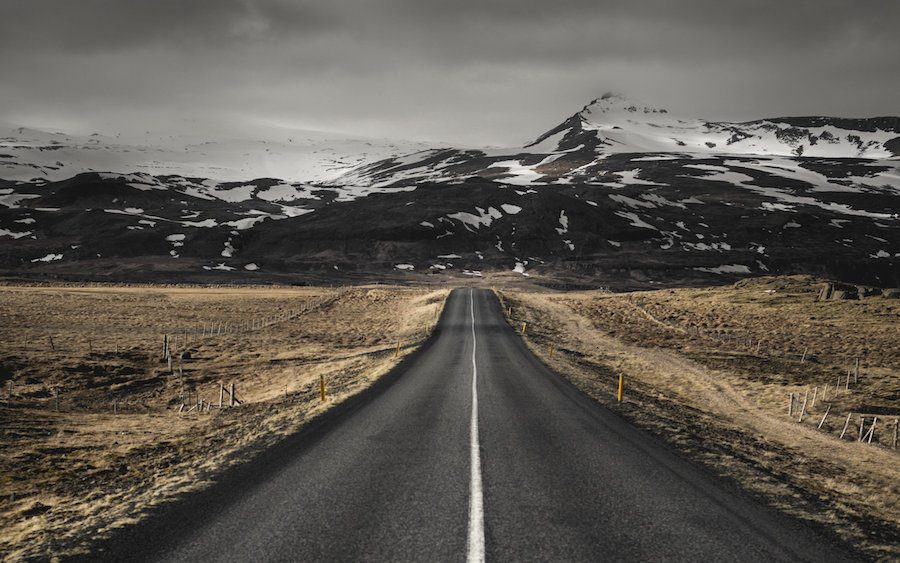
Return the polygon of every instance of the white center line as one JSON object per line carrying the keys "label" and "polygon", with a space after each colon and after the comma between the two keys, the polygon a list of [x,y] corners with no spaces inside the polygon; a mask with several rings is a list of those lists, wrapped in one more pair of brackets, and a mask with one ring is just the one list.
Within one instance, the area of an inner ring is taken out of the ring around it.
{"label": "white center line", "polygon": [[482,483],[478,426],[477,370],[476,357],[476,339],[473,292],[470,288],[470,308],[472,323],[473,348],[472,355],[472,402],[471,425],[471,467],[469,521],[467,562],[485,562],[484,521]]}

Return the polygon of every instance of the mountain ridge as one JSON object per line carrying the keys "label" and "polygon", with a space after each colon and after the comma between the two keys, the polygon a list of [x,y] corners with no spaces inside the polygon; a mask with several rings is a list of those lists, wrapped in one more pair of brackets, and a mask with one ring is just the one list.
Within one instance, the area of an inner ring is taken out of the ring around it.
{"label": "mountain ridge", "polygon": [[[287,181],[273,177],[228,181],[174,173],[89,172],[60,180],[0,181],[0,271],[12,275],[63,275],[125,280],[159,279],[303,282],[343,279],[440,279],[496,273],[567,280],[581,286],[648,287],[721,283],[755,275],[807,273],[884,287],[900,285],[900,159],[858,156],[884,154],[896,118],[859,121],[809,117],[780,122],[756,121],[743,126],[686,119],[612,95],[598,98],[526,147],[507,149],[434,148],[403,153],[353,167],[340,175],[315,182]],[[796,148],[810,144],[812,136],[844,156],[813,156]],[[765,144],[769,154],[721,152],[735,146],[744,150]],[[736,141],[708,147],[710,135]],[[865,127],[824,135],[839,126],[861,125]]]}

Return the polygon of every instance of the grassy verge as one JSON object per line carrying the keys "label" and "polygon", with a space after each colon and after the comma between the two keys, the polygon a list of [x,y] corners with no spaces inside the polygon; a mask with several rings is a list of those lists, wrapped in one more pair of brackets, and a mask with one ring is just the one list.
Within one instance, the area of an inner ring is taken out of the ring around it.
{"label": "grassy verge", "polygon": [[[503,301],[513,311],[510,323],[518,329],[527,321],[526,340],[533,351],[582,390],[753,496],[855,547],[862,556],[879,561],[900,558],[900,473],[898,451],[891,449],[893,422],[900,414],[900,354],[896,339],[900,325],[900,302],[873,297],[858,301],[815,301],[819,283],[810,277],[757,279],[722,288],[666,290],[630,294],[506,292]],[[880,418],[871,444],[858,442],[859,414]],[[625,402],[617,403],[615,393],[619,373],[626,376]],[[860,360],[860,375],[845,383],[848,368],[854,373],[857,356]],[[791,392],[800,398],[791,417],[787,411]],[[849,413],[853,415],[844,440],[839,438]],[[808,399],[803,421],[798,422],[803,397]]]}
{"label": "grassy verge", "polygon": [[[117,528],[138,521],[154,508],[210,484],[226,469],[247,460],[296,431],[320,413],[370,385],[425,340],[442,309],[448,291],[367,287],[338,290],[319,288],[253,288],[0,286],[0,529],[0,556],[5,561],[45,560],[87,553]],[[234,384],[241,406],[218,409],[221,385]],[[319,377],[324,375],[329,401],[319,401]],[[168,335],[173,369],[164,356],[163,335]],[[205,408],[187,411],[201,399]]]}

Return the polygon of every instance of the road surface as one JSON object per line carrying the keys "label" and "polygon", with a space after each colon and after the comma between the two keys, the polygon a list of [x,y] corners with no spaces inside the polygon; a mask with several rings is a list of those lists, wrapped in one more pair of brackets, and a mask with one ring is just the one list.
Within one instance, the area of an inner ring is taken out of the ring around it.
{"label": "road surface", "polygon": [[129,557],[157,561],[614,561],[845,561],[849,554],[801,524],[741,496],[703,470],[682,459],[573,388],[534,357],[506,323],[496,297],[487,290],[467,289],[453,291],[430,344],[364,399],[277,454],[260,474],[246,474],[227,500],[204,500],[183,506],[130,543]]}

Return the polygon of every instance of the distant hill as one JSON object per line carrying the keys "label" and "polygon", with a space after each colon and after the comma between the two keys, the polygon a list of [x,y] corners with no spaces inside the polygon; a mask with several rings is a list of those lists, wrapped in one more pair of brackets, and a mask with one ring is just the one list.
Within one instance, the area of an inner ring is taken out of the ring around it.
{"label": "distant hill", "polygon": [[[637,287],[724,282],[753,275],[807,273],[884,287],[900,285],[900,171],[898,118],[861,119],[798,117],[727,124],[686,119],[610,94],[595,100],[525,147],[506,149],[427,149],[404,142],[377,149],[390,154],[305,182],[274,177],[234,181],[182,172],[173,158],[169,174],[118,167],[115,146],[99,140],[97,161],[109,161],[111,171],[65,175],[88,160],[62,166],[58,181],[3,176],[2,159],[11,158],[21,172],[24,155],[64,149],[0,149],[0,271],[9,276],[61,276],[129,280],[260,281],[321,282],[331,280],[471,276],[500,271],[575,284]],[[185,167],[193,171],[211,154],[201,145],[184,153]],[[335,162],[350,163],[356,156],[334,153]],[[46,137],[40,146],[56,146]]]}

